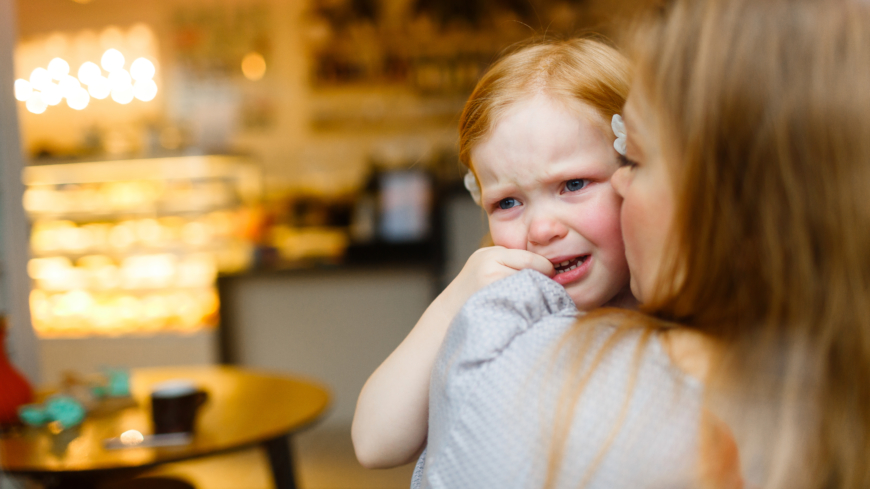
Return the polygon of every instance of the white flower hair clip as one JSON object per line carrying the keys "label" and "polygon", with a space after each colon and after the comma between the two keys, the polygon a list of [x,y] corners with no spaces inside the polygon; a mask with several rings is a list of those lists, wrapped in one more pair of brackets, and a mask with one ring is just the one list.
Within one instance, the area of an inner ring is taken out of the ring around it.
{"label": "white flower hair clip", "polygon": [[475,203],[480,206],[481,204],[481,192],[480,187],[474,174],[470,169],[464,176],[464,185],[471,195]]}
{"label": "white flower hair clip", "polygon": [[624,122],[620,114],[614,114],[611,123],[611,127],[616,137],[613,143],[614,148],[619,154],[624,156],[626,153],[626,132]]}

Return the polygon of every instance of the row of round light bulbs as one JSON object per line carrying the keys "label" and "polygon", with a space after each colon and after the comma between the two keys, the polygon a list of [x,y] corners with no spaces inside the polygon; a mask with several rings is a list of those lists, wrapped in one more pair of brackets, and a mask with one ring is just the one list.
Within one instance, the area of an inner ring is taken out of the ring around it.
{"label": "row of round light bulbs", "polygon": [[[129,72],[124,68],[125,59],[122,53],[115,49],[109,49],[102,56],[100,65],[108,72],[108,76],[103,76],[100,66],[90,61],[83,63],[77,73],[78,77],[70,76],[70,65],[61,58],[52,58],[47,68],[37,67],[31,74],[29,80],[19,79],[15,81],[14,89],[16,99],[25,102],[28,111],[38,114],[45,112],[48,106],[56,106],[65,98],[70,108],[81,110],[88,106],[91,97],[98,99],[104,99],[110,96],[117,103],[128,104],[135,98],[145,102],[153,100],[157,93],[157,86],[153,79],[155,72],[154,64],[146,58],[138,58],[131,63]],[[87,89],[83,88],[82,84],[86,85]]]}

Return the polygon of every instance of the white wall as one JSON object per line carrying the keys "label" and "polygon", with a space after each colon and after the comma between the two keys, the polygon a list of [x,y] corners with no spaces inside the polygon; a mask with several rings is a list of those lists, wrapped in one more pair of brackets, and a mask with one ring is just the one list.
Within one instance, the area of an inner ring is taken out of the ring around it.
{"label": "white wall", "polygon": [[67,338],[43,339],[39,342],[41,357],[42,382],[47,385],[57,385],[62,379],[65,372],[75,372],[81,374],[86,374],[100,371],[102,367],[125,367],[129,368],[215,364],[218,360],[217,331],[201,331],[191,334],[164,333],[151,336],[129,336],[113,338],[94,337],[90,338]]}
{"label": "white wall", "polygon": [[332,409],[325,422],[329,424],[350,425],[357,397],[366,379],[409,332],[434,297],[435,278],[423,267],[380,270],[325,270],[288,272],[281,274],[237,277],[226,281],[223,315],[231,323],[234,355],[240,365],[305,376],[320,380],[331,389],[333,397]]}

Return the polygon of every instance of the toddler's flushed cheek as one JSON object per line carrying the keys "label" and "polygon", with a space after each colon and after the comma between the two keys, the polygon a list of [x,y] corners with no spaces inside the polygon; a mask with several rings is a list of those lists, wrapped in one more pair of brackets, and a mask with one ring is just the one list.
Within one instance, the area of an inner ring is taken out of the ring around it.
{"label": "toddler's flushed cheek", "polygon": [[490,224],[490,232],[492,239],[494,245],[512,249],[518,249],[525,250],[527,247],[527,240],[524,234],[521,230],[514,230],[507,226],[501,225],[494,225]]}
{"label": "toddler's flushed cheek", "polygon": [[588,310],[603,306],[616,296],[626,291],[629,281],[629,273],[620,225],[619,214],[620,199],[609,188],[596,205],[588,207],[575,220],[574,227],[587,241],[594,260],[589,276],[575,284],[569,284],[565,287],[580,310]]}

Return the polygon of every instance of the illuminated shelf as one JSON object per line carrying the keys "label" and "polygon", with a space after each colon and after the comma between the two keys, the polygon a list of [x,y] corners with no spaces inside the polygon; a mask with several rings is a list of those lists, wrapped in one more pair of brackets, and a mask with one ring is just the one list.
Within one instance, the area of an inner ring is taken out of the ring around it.
{"label": "illuminated shelf", "polygon": [[216,290],[217,273],[242,271],[249,266],[253,250],[246,213],[258,201],[261,185],[258,168],[244,158],[225,156],[192,156],[167,158],[61,164],[26,167],[22,177],[27,187],[23,202],[32,222],[30,245],[32,257],[27,266],[33,284],[30,299],[33,325],[40,337],[73,337],[133,335],[166,332],[193,332],[217,326],[220,306]]}

